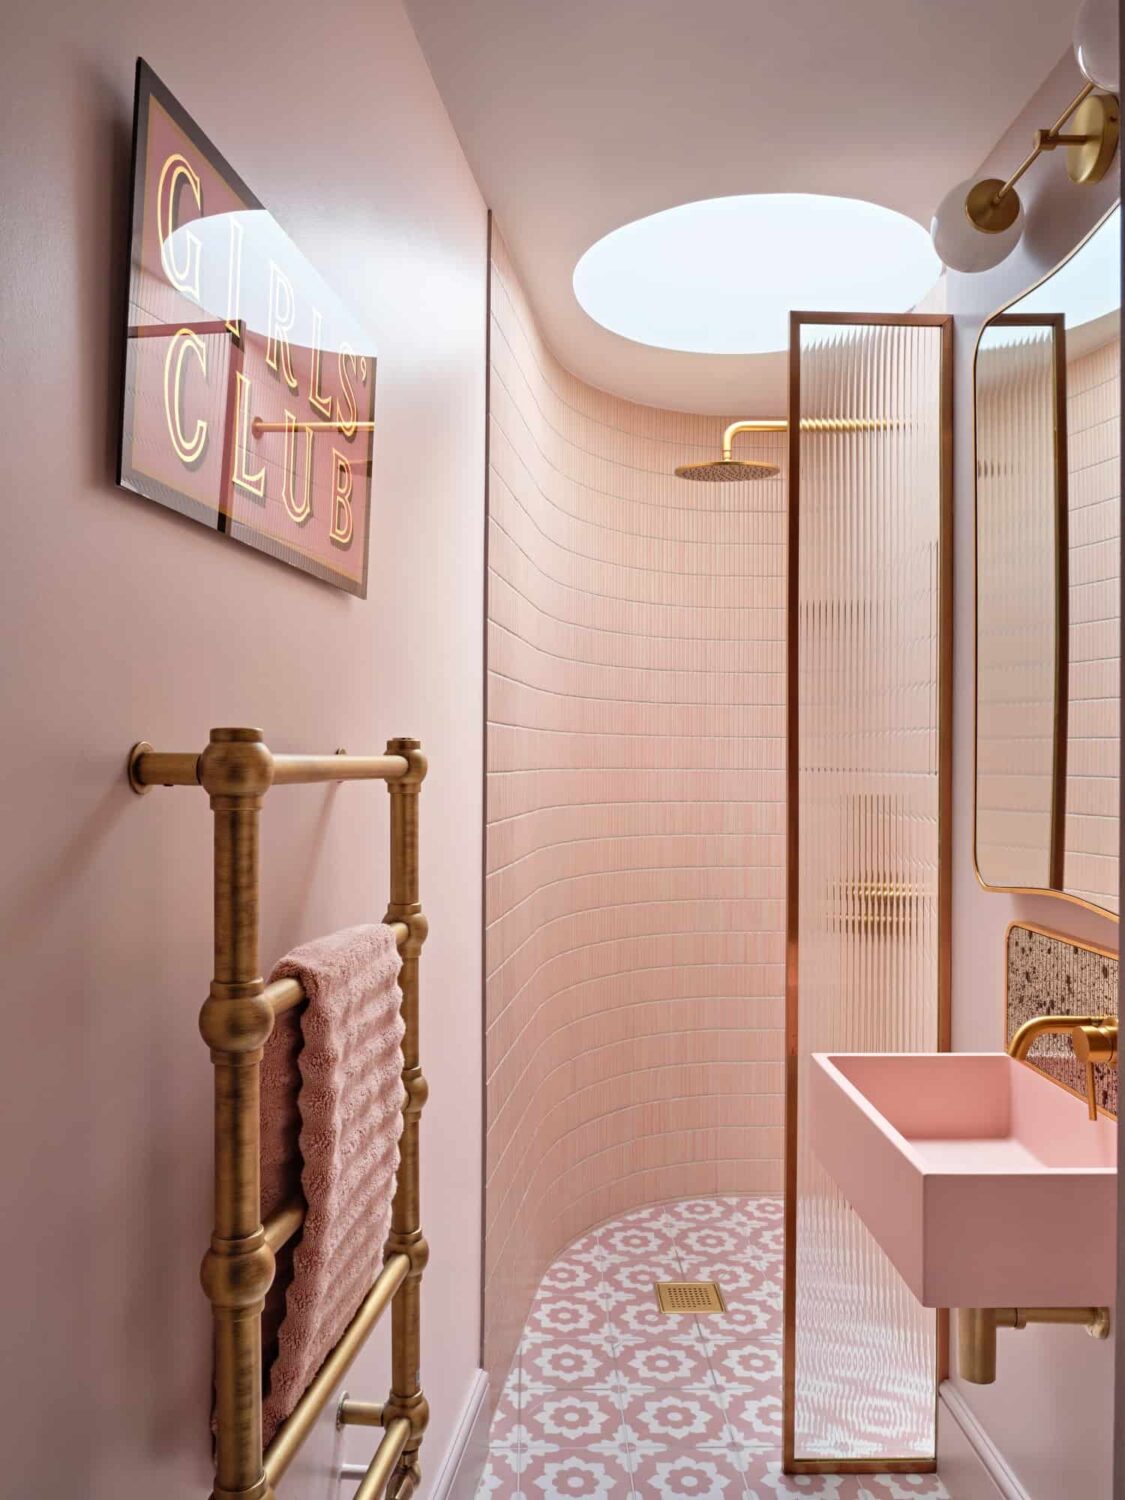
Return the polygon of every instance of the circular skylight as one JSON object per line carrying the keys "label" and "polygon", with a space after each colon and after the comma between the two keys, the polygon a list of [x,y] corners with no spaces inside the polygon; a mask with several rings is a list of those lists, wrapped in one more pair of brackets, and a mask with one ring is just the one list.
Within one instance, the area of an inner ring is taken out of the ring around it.
{"label": "circular skylight", "polygon": [[599,324],[629,340],[666,349],[713,354],[751,354],[786,349],[789,311],[907,312],[934,286],[943,269],[926,230],[919,223],[891,209],[862,200],[810,194],[765,194],[709,199],[672,208],[625,225],[596,242],[578,261],[572,282],[579,305]]}
{"label": "circular skylight", "polygon": [[1120,209],[1116,209],[1070,258],[1011,309],[1020,313],[1065,312],[1066,329],[1071,330],[1119,309],[1121,302],[1121,236]]}

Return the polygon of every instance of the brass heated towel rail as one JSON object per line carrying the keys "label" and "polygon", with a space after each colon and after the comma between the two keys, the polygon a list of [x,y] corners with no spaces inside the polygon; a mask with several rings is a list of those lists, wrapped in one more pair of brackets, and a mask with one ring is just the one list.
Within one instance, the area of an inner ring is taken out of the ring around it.
{"label": "brass heated towel rail", "polygon": [[[208,793],[214,818],[214,975],[199,1024],[214,1066],[214,1228],[200,1277],[212,1308],[215,1347],[216,1463],[212,1500],[273,1500],[275,1489],[367,1337],[389,1304],[392,1324],[392,1367],[389,1400],[381,1407],[343,1402],[338,1420],[369,1426],[375,1409],[384,1433],[355,1500],[408,1500],[420,1483],[419,1451],[429,1410],[420,1383],[420,1282],[429,1251],[419,1223],[419,1120],[428,1089],[419,1064],[419,957],[428,927],[419,902],[418,804],[427,764],[416,739],[391,739],[383,757],[273,755],[256,728],[214,728],[203,754],[157,752],[145,741],[134,746],[128,760],[129,783],[138,794],[157,786],[199,786]],[[390,795],[390,895],[385,921],[394,928],[401,959],[405,1105],[398,1174],[383,1268],[355,1316],[293,1411],[263,1453],[261,1312],[274,1275],[275,1254],[302,1226],[305,1205],[298,1195],[262,1223],[260,1202],[259,1079],[262,1050],[278,1015],[304,1002],[300,984],[288,978],[266,986],[259,965],[259,812],[271,786],[382,779]]]}

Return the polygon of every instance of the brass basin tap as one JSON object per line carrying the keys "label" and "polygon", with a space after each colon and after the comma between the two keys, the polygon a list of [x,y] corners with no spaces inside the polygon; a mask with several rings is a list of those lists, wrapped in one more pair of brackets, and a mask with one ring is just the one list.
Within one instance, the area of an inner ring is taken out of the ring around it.
{"label": "brass basin tap", "polygon": [[1100,1064],[1116,1064],[1118,1053],[1118,1022],[1116,1017],[1078,1016],[1042,1016],[1027,1021],[1017,1030],[1008,1047],[1008,1054],[1018,1060],[1026,1060],[1032,1046],[1041,1035],[1051,1034],[1069,1036],[1076,1060],[1085,1067],[1089,1119],[1096,1121],[1098,1114],[1096,1083],[1096,1067]]}

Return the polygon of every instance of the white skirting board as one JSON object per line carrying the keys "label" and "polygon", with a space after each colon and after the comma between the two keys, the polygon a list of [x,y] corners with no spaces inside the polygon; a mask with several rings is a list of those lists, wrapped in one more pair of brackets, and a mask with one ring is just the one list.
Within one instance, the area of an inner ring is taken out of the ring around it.
{"label": "white skirting board", "polygon": [[[940,1388],[938,1442],[939,1475],[953,1500],[1030,1500],[1028,1494],[1006,1463],[951,1382],[946,1381]],[[431,1500],[472,1500],[487,1457],[489,1420],[488,1379],[483,1370],[476,1370],[452,1441],[430,1486],[423,1485],[423,1496]],[[366,1469],[360,1464],[344,1464],[341,1470],[341,1478],[359,1481]]]}
{"label": "white skirting board", "polygon": [[946,1381],[941,1385],[938,1412],[938,1473],[952,1500],[1030,1500],[1028,1493],[997,1450],[952,1382]]}
{"label": "white skirting board", "polygon": [[[429,1482],[426,1477],[426,1447],[424,1441],[420,1451],[423,1456],[423,1481],[420,1500],[472,1500],[487,1458],[490,1411],[487,1399],[489,1383],[484,1369],[478,1369],[473,1376],[462,1412],[449,1447]],[[359,1481],[365,1473],[365,1466],[357,1464],[343,1464],[340,1471],[342,1479]]]}

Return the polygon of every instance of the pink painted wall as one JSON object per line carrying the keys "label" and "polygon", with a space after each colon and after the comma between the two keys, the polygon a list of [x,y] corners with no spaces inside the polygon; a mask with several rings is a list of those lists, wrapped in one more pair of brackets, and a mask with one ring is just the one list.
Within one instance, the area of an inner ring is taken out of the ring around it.
{"label": "pink painted wall", "polygon": [[[500,236],[494,233],[491,313],[486,1002],[486,1354],[493,1373],[506,1367],[533,1287],[553,1254],[592,1224],[640,1204],[692,1194],[780,1189],[782,1144],[784,763],[784,478],[720,487],[676,479],[676,464],[718,455],[723,421],[643,407],[608,396],[568,374],[543,346]],[[738,442],[783,463],[784,437],[774,434]]]}
{"label": "pink painted wall", "polygon": [[[1004,929],[1015,916],[1110,947],[1117,945],[1117,924],[1052,897],[1014,896],[982,891],[975,877],[972,858],[973,784],[973,446],[972,359],[980,327],[993,313],[1034,284],[1074,248],[1111,206],[1119,189],[1116,172],[1094,187],[1075,188],[1066,177],[1064,160],[1058,153],[1040,160],[1020,185],[1028,226],[1018,250],[993,271],[972,277],[951,272],[947,279],[948,309],[956,316],[955,489],[957,550],[955,580],[953,1039],[956,1050],[993,1050],[1003,1046]],[[975,1387],[956,1380],[956,1387],[1033,1500],[1054,1500],[1066,1494],[1109,1500],[1114,1389],[1113,1342],[1097,1343],[1068,1329],[1032,1328],[1003,1339],[998,1380],[992,1387]],[[976,175],[1004,175],[1025,153],[1035,129],[1055,119],[1082,81],[1069,54],[1052,74]]]}
{"label": "pink painted wall", "polygon": [[[433,933],[424,958],[423,1055],[432,1095],[424,1120],[424,1224],[433,1249],[425,1290],[424,1380],[434,1409],[426,1464],[432,1481],[477,1368],[479,1263],[481,659],[486,212],[398,0],[344,0],[324,11],[290,0],[240,5],[200,0],[187,10],[107,0],[9,14],[2,57],[4,431],[3,872],[4,1033],[2,1058],[5,1339],[2,1385],[5,1494],[97,1500],[199,1500],[209,1491],[209,1317],[197,1274],[210,1226],[211,1069],[195,1021],[210,978],[210,825],[204,797],[187,789],[134,797],[122,778],[126,748],[142,735],[163,748],[202,748],[211,724],[260,724],[276,750],[380,749],[388,734],[419,734],[432,758],[424,799],[423,894]],[[364,604],[113,486],[128,244],[128,181],[134,56],[143,53],[377,339],[380,362],[369,600]],[[357,785],[275,791],[266,803],[263,951],[266,963],[301,939],[382,913],[386,895],[386,793]],[[333,1441],[330,1413],[285,1493],[328,1495]],[[354,1395],[382,1400],[389,1366],[376,1348],[362,1356],[348,1382]],[[370,1454],[371,1434],[351,1434],[349,1459]]]}

